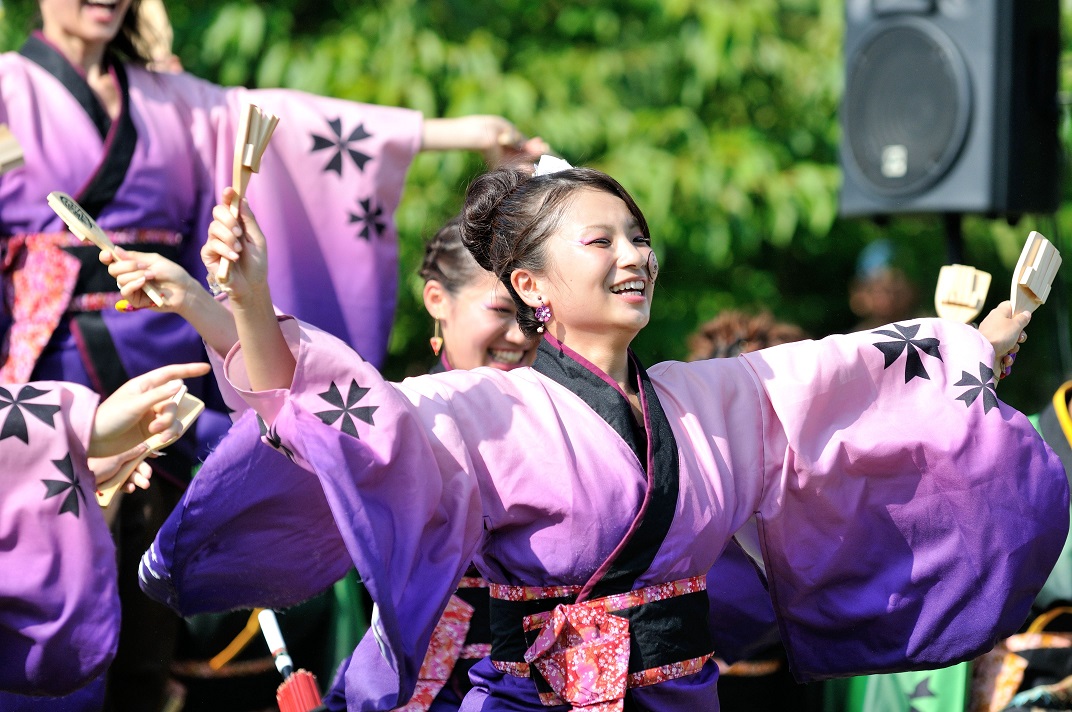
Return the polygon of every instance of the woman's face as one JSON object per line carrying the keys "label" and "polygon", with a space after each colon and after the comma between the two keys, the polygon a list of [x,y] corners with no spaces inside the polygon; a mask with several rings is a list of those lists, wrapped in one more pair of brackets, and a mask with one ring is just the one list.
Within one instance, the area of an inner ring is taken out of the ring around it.
{"label": "woman's face", "polygon": [[62,49],[67,47],[72,41],[91,46],[98,46],[102,48],[116,36],[133,0],[38,0],[43,23],[43,34]]}
{"label": "woman's face", "polygon": [[431,313],[439,314],[446,357],[453,369],[469,369],[484,366],[505,370],[531,365],[535,357],[537,340],[525,337],[516,323],[516,307],[503,286],[491,273],[482,273],[472,282],[452,296],[443,288],[441,304]]}
{"label": "woman's face", "polygon": [[552,319],[547,326],[548,333],[563,335],[575,349],[586,339],[596,338],[597,346],[608,338],[629,342],[649,320],[654,283],[655,262],[650,243],[625,203],[615,195],[600,190],[584,189],[577,192],[568,203],[557,230],[546,240],[547,272],[539,281],[541,294],[551,308]]}

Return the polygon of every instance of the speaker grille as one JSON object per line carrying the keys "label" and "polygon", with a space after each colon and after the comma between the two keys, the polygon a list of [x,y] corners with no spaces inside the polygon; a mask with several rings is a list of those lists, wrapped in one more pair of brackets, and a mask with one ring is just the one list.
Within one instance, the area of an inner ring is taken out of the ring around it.
{"label": "speaker grille", "polygon": [[971,113],[971,91],[966,67],[962,58],[948,37],[932,26],[907,19],[899,23],[889,23],[862,40],[857,51],[847,61],[849,68],[846,85],[843,129],[854,166],[859,172],[864,186],[885,197],[908,197],[924,191],[947,173],[963,146]]}

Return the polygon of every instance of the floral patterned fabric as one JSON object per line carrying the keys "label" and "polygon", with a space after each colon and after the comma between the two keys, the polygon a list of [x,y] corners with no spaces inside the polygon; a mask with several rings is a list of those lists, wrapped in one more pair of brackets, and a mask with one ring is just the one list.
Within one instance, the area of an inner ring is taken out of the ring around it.
{"label": "floral patterned fabric", "polygon": [[559,605],[549,614],[540,614],[526,619],[526,628],[530,619],[546,619],[546,623],[525,656],[526,661],[536,666],[558,697],[574,707],[597,712],[622,712],[627,684],[630,641],[628,620],[608,613],[598,601],[577,604]]}
{"label": "floral patterned fabric", "polygon": [[407,704],[397,709],[401,712],[426,712],[449,679],[457,661],[462,655],[464,643],[473,614],[473,607],[456,596],[451,596],[446,609],[434,631],[418,676],[418,681],[413,695]]}
{"label": "floral patterned fabric", "polygon": [[[6,240],[3,246],[2,277],[4,288],[4,308],[11,316],[12,324],[0,354],[0,383],[24,383],[28,381],[41,354],[66,311],[97,311],[112,307],[119,298],[118,287],[115,293],[82,295],[71,300],[81,265],[79,259],[64,251],[63,247],[83,245],[71,232],[63,232],[16,235]],[[154,229],[105,231],[116,245],[162,244],[175,245],[181,241],[181,235],[173,231]]]}
{"label": "floral patterned fabric", "polygon": [[[712,656],[707,655],[655,668],[630,673],[628,668],[630,648],[628,620],[612,613],[641,605],[706,590],[706,577],[696,576],[575,604],[560,605],[551,611],[527,616],[523,623],[526,632],[540,631],[525,655],[526,663],[491,661],[500,672],[526,678],[530,673],[530,664],[536,666],[555,693],[541,693],[540,698],[545,706],[568,704],[596,712],[621,712],[626,688],[647,686],[698,672]],[[491,595],[498,599],[514,601],[537,600],[575,595],[581,590],[579,586],[534,587],[491,584]]]}

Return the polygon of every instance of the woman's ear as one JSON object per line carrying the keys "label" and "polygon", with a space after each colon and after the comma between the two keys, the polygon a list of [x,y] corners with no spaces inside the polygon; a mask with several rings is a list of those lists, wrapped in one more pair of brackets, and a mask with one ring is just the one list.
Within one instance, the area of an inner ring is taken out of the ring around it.
{"label": "woman's ear", "polygon": [[533,273],[526,269],[519,268],[512,272],[510,278],[512,286],[524,303],[533,308],[538,307],[542,303],[540,297],[543,296],[540,286],[540,282]]}
{"label": "woman's ear", "polygon": [[443,319],[446,315],[447,302],[449,298],[447,291],[443,285],[438,281],[433,279],[426,282],[423,291],[423,300],[426,309],[431,316],[436,319]]}

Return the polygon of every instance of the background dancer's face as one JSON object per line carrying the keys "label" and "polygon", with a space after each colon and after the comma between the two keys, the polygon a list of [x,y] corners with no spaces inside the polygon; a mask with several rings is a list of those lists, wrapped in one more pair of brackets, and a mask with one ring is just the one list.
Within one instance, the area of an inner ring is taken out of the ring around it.
{"label": "background dancer's face", "polygon": [[440,319],[446,357],[451,367],[457,369],[469,369],[485,366],[505,370],[531,365],[535,357],[537,340],[523,335],[516,321],[516,308],[502,283],[490,273],[482,271],[452,295],[438,281],[430,280],[425,286],[425,303],[429,313]]}
{"label": "background dancer's face", "polygon": [[538,295],[552,308],[552,319],[546,326],[547,332],[568,342],[571,347],[617,348],[627,346],[649,320],[654,281],[649,271],[650,240],[624,201],[617,196],[601,190],[587,188],[576,191],[564,206],[556,229],[544,245],[548,268],[543,275],[531,275],[531,282],[513,283],[528,304],[538,306]]}
{"label": "background dancer's face", "polygon": [[39,0],[39,4],[45,37],[65,51],[74,43],[82,44],[89,48],[102,49],[115,38],[131,5],[131,0]]}

